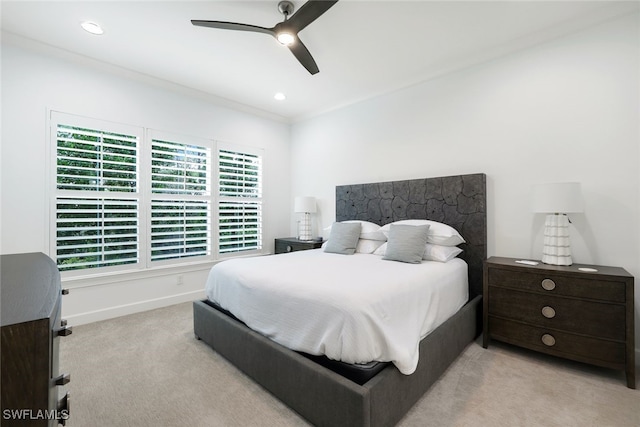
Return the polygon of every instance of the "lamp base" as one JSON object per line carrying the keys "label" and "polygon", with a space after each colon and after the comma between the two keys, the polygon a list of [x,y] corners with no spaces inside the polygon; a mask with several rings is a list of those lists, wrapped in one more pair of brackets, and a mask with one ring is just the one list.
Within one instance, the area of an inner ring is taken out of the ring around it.
{"label": "lamp base", "polygon": [[298,236],[298,240],[303,241],[313,241],[311,230],[310,213],[304,212],[302,221],[299,224]]}
{"label": "lamp base", "polygon": [[544,242],[542,260],[543,264],[558,265],[568,266],[572,265],[572,261],[570,245],[569,230],[569,220],[566,214],[548,214],[545,221]]}

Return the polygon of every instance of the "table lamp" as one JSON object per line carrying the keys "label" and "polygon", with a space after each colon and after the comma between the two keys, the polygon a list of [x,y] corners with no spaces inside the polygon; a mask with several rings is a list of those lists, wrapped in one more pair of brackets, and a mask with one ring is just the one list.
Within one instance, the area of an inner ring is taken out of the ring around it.
{"label": "table lamp", "polygon": [[295,213],[303,213],[303,219],[299,224],[298,239],[304,241],[309,241],[313,240],[311,226],[310,214],[316,212],[316,199],[313,197],[305,196],[295,197],[294,208]]}
{"label": "table lamp", "polygon": [[541,184],[534,187],[533,196],[533,211],[539,213],[546,213],[542,262],[546,264],[567,266],[572,265],[569,231],[570,222],[567,213],[576,213],[583,212],[583,202],[581,192],[580,183],[570,182],[566,183],[557,183]]}

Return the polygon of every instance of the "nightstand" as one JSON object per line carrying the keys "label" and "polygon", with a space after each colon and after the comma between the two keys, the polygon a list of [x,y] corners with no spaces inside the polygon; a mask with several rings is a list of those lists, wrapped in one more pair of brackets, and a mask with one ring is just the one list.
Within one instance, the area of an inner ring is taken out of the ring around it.
{"label": "nightstand", "polygon": [[511,258],[492,257],[484,262],[483,301],[483,347],[488,348],[489,338],[548,354],[594,365],[625,371],[628,388],[635,388],[634,319],[634,277],[622,268],[590,265],[555,266],[543,264],[527,265],[517,263]]}
{"label": "nightstand", "polygon": [[294,237],[288,238],[275,238],[275,253],[277,254],[313,249],[320,248],[324,242],[322,240],[316,241],[301,241]]}

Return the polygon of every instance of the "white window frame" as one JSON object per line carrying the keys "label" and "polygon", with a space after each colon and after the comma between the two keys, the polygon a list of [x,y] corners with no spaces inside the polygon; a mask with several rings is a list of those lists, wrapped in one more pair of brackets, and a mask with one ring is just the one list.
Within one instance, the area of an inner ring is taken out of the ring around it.
{"label": "white window frame", "polygon": [[[265,150],[262,149],[223,142],[217,142],[216,147],[216,161],[218,165],[216,168],[216,186],[215,190],[216,194],[214,210],[215,208],[216,231],[215,248],[218,255],[218,259],[222,259],[241,256],[263,254],[265,250],[264,241],[264,226],[265,222],[264,205],[264,166]],[[238,201],[255,202],[259,203],[261,212],[260,221],[260,232],[258,248],[252,250],[248,250],[219,253],[219,247],[220,229],[218,223],[220,217],[219,210],[219,203],[224,201],[229,202]],[[259,157],[261,163],[260,168],[260,196],[247,198],[243,197],[238,197],[220,196],[217,184],[219,181],[219,153],[221,150],[226,151],[236,152]]]}
{"label": "white window frame", "polygon": [[[144,213],[141,189],[143,184],[140,172],[140,160],[138,162],[137,191],[132,193],[120,192],[115,193],[104,192],[100,193],[101,197],[95,192],[68,190],[59,190],[57,184],[57,139],[58,125],[67,125],[135,136],[137,140],[138,159],[140,159],[141,148],[144,140],[144,128],[63,113],[51,111],[50,120],[50,141],[49,148],[51,157],[50,164],[51,171],[50,186],[50,216],[50,256],[57,260],[57,199],[73,199],[77,198],[90,199],[115,199],[136,201],[138,205],[138,236],[146,221]],[[138,253],[137,262],[113,266],[63,271],[65,277],[81,276],[98,271],[102,273],[137,270],[141,268],[143,256],[147,251],[144,239],[137,239],[137,246]]]}
{"label": "white window frame", "polygon": [[[215,142],[213,140],[170,133],[157,130],[149,129],[147,132],[144,170],[149,171],[149,182],[145,189],[145,206],[148,210],[147,233],[147,245],[149,249],[146,254],[146,262],[149,267],[203,261],[211,261],[216,259],[216,246],[214,246],[214,236],[217,232],[215,225],[215,180],[217,171]],[[152,221],[153,211],[152,206],[154,200],[170,200],[174,198],[187,202],[205,201],[209,203],[209,218],[208,253],[204,255],[167,258],[163,260],[153,259],[152,230],[153,226]],[[152,163],[152,145],[154,140],[176,142],[181,144],[204,147],[209,150],[209,158],[211,170],[209,177],[208,190],[206,196],[180,195],[168,193],[164,194],[154,193],[152,187],[151,179]]]}
{"label": "white window frame", "polygon": [[[229,200],[219,195],[219,151],[223,150],[258,156],[261,161],[260,184],[264,192],[264,149],[238,144],[216,141],[209,139],[182,135],[136,126],[118,123],[50,110],[49,111],[49,141],[47,148],[49,158],[47,176],[49,192],[48,210],[49,240],[49,254],[53,259],[57,259],[57,199],[64,196],[76,197],[75,190],[62,191],[57,189],[57,134],[58,124],[74,126],[136,136],[138,153],[138,190],[135,194],[127,193],[118,194],[115,199],[124,194],[126,199],[138,200],[138,262],[129,264],[63,271],[63,278],[99,277],[105,275],[150,271],[159,268],[176,268],[183,269],[191,265],[202,263],[210,264],[218,260],[233,257],[250,256],[265,253],[264,240],[264,195],[250,200],[260,202],[261,209],[259,246],[254,250],[244,250],[226,253],[219,253],[219,222],[218,205],[221,200]],[[152,193],[151,173],[152,159],[152,143],[153,139],[172,141],[205,147],[211,150],[211,163],[212,169],[209,195],[210,209],[209,225],[210,229],[210,251],[207,255],[172,258],[164,260],[152,260],[152,246],[151,242],[152,230],[152,211],[151,204],[154,199],[170,199],[172,195],[161,195]]]}

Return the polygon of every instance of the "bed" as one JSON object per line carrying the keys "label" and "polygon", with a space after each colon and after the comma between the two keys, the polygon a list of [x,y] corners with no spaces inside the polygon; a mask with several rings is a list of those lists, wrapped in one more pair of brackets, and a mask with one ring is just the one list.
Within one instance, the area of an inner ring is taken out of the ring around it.
{"label": "bed", "polygon": [[[392,359],[394,363],[378,364],[374,375],[361,381],[351,379],[338,369],[323,363],[305,352],[295,351],[276,342],[279,338],[263,331],[259,333],[245,325],[246,318],[241,320],[207,300],[194,302],[194,331],[196,336],[314,425],[339,426],[388,426],[396,424],[467,346],[480,332],[479,316],[481,293],[482,262],[486,257],[486,178],[484,174],[454,176],[379,183],[338,186],[336,190],[336,221],[357,220],[373,222],[381,225],[404,219],[428,219],[448,224],[460,232],[466,241],[461,247],[467,277],[465,295],[466,304],[456,307],[452,316],[435,324],[417,344],[419,359],[415,365]],[[321,256],[322,250],[318,248],[316,255],[311,251],[304,256]],[[296,254],[263,258],[290,257]],[[242,292],[234,297],[242,301]],[[366,255],[358,259],[368,262]]]}

